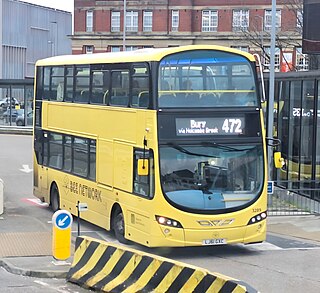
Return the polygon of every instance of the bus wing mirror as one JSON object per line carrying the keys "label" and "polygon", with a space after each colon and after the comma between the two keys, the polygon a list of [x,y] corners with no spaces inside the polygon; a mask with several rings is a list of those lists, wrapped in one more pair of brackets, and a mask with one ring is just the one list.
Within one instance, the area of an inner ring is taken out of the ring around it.
{"label": "bus wing mirror", "polygon": [[284,166],[285,162],[284,160],[281,156],[281,152],[275,152],[274,155],[274,164],[277,169],[282,168]]}
{"label": "bus wing mirror", "polygon": [[149,174],[149,163],[148,159],[138,159],[138,164],[137,169],[139,177],[140,176],[148,176]]}

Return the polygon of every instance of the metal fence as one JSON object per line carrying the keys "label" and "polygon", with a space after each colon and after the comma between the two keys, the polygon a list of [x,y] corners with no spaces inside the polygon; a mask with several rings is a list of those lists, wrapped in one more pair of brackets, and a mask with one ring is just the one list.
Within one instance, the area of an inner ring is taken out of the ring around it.
{"label": "metal fence", "polygon": [[287,188],[275,187],[273,194],[268,194],[268,214],[272,216],[272,215],[281,216],[304,215],[309,215],[320,214],[320,204],[318,196],[319,196],[320,190],[314,187],[314,182],[310,182],[308,187],[304,182],[303,187],[297,188],[297,185],[301,185],[302,183],[292,184],[292,182],[288,184],[293,186],[293,188]]}

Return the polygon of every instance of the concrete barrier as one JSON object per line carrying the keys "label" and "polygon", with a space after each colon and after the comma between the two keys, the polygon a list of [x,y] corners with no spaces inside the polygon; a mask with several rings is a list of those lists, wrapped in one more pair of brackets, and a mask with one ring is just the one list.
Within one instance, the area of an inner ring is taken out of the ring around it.
{"label": "concrete barrier", "polygon": [[67,280],[86,288],[104,292],[126,292],[130,293],[139,292],[173,292],[193,292],[198,293],[211,292],[222,292],[226,293],[231,292],[258,292],[245,283],[217,273],[212,273],[207,270],[136,250],[94,239],[89,237],[82,236],[77,238],[76,243],[73,263],[67,275]]}

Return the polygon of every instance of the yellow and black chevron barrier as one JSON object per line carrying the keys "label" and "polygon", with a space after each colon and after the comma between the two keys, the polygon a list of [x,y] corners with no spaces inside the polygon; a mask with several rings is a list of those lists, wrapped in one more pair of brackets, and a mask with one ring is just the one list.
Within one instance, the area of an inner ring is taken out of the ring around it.
{"label": "yellow and black chevron barrier", "polygon": [[207,270],[136,250],[83,236],[84,237],[77,237],[73,263],[67,275],[67,280],[86,288],[90,288],[97,291],[117,293],[124,292],[132,293],[139,292],[147,292],[160,293],[169,292],[173,293],[178,292],[194,293],[215,292],[221,292],[225,293],[232,292],[258,292],[245,283],[217,273],[211,273]]}

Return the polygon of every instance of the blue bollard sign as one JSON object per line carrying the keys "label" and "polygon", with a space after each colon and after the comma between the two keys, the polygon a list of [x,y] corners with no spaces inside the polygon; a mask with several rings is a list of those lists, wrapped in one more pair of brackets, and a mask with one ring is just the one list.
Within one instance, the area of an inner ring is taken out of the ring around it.
{"label": "blue bollard sign", "polygon": [[62,210],[56,215],[55,220],[55,224],[58,229],[62,229],[62,230],[66,229],[70,227],[72,223],[72,218],[71,214],[67,211],[64,211]]}

